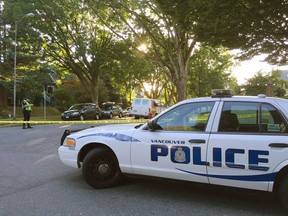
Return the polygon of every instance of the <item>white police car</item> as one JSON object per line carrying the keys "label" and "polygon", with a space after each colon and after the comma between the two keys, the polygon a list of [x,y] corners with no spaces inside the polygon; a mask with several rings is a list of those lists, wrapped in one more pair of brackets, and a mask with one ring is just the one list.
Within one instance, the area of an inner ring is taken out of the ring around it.
{"label": "white police car", "polygon": [[268,98],[263,95],[256,97],[233,96],[223,93],[207,98],[196,98],[183,101],[175,105],[144,124],[128,124],[100,126],[73,133],[65,132],[59,152],[60,159],[65,164],[77,168],[82,167],[83,175],[88,184],[96,188],[104,188],[114,186],[120,182],[122,175],[132,174],[190,181],[275,192],[277,192],[284,206],[288,207],[288,100],[276,98]]}

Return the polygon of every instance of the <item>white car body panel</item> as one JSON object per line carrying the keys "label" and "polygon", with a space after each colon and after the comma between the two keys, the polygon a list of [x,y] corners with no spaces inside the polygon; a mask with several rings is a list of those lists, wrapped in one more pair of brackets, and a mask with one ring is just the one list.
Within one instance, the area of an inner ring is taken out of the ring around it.
{"label": "white car body panel", "polygon": [[119,124],[95,127],[71,134],[68,137],[76,140],[76,145],[74,149],[63,146],[59,147],[59,155],[63,163],[73,167],[78,168],[78,154],[87,144],[98,143],[108,146],[115,154],[118,160],[120,168],[123,173],[159,177],[182,180],[199,182],[268,191],[272,191],[275,178],[281,169],[288,166],[288,133],[272,133],[273,127],[276,128],[281,126],[269,124],[271,131],[268,133],[252,132],[219,132],[220,116],[226,102],[270,104],[278,110],[285,120],[287,125],[288,107],[288,101],[274,98],[248,97],[234,97],[230,98],[200,98],[183,101],[173,106],[152,119],[157,120],[181,106],[188,104],[194,104],[208,102],[214,103],[213,108],[209,112],[209,116],[204,131],[173,131],[158,130],[152,131],[148,130],[146,124],[136,128],[134,127],[140,124]]}
{"label": "white car body panel", "polygon": [[[188,132],[184,132],[180,134],[180,138],[176,137],[179,133],[175,136],[175,132],[155,132],[139,130],[133,135],[137,140],[141,140],[139,144],[134,142],[131,147],[131,161],[133,170],[135,174],[146,175],[150,175],[158,177],[170,178],[182,180],[190,180],[200,182],[204,182],[208,183],[208,178],[201,176],[191,175],[186,172],[182,171],[183,170],[204,173],[206,172],[206,166],[198,166],[196,165],[192,167],[190,163],[185,164],[179,163],[172,163],[171,160],[177,160],[176,158],[172,158],[173,156],[179,149],[177,145],[181,143],[181,148],[185,147],[187,151],[194,146],[196,146],[199,144],[193,144],[189,143],[188,139],[200,139],[207,140],[209,135],[204,133],[202,134],[196,134],[192,135]],[[158,145],[160,142],[165,147],[164,149],[168,148],[168,156],[156,156],[157,152],[161,150],[161,147],[153,148],[153,144]],[[206,160],[206,149],[202,148],[201,157],[202,160]],[[180,151],[183,151],[184,149],[180,149]],[[156,157],[153,159],[150,157]],[[190,162],[192,159],[190,156]],[[189,155],[187,153],[186,157]],[[173,155],[172,152],[175,152]]]}

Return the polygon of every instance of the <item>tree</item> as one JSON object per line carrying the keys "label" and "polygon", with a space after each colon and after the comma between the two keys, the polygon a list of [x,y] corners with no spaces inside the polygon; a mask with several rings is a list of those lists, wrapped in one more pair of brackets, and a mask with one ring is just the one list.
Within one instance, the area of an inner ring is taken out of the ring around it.
{"label": "tree", "polygon": [[197,97],[210,96],[213,89],[230,89],[236,91],[235,87],[236,80],[231,75],[231,68],[233,65],[232,58],[227,49],[221,47],[217,48],[212,48],[208,46],[202,45],[196,50],[191,60],[188,75],[188,92],[190,97]]}
{"label": "tree", "polygon": [[[97,4],[97,8],[92,12],[87,4],[81,0],[75,1],[71,4],[69,0],[59,2],[55,0],[47,2],[42,0],[40,5],[37,6],[39,22],[36,22],[37,29],[40,33],[42,46],[41,51],[43,54],[43,60],[51,63],[56,62],[60,67],[64,68],[70,73],[75,74],[83,86],[91,96],[93,102],[97,103],[98,99],[99,79],[103,79],[106,85],[110,85],[109,83],[117,84],[120,80],[120,72],[125,76],[129,73],[121,69],[120,64],[126,65],[125,69],[131,72],[131,67],[135,68],[134,63],[130,66],[127,62],[131,62],[129,58],[131,55],[129,40],[125,44],[113,35],[102,23],[106,18],[106,11]],[[118,25],[113,31],[122,32],[122,26]],[[119,94],[110,94],[112,100]],[[102,16],[99,20],[98,11]],[[147,75],[147,71],[143,70]],[[136,75],[136,71],[132,73]],[[117,86],[113,89],[117,90]],[[124,57],[128,57],[126,60]]]}
{"label": "tree", "polygon": [[[113,89],[119,89],[120,83],[125,84],[123,89],[126,89],[127,80],[134,81],[129,83],[129,90],[136,85],[143,83],[143,76],[147,77],[152,72],[148,70],[147,61],[143,61],[143,56],[131,52],[128,40],[125,44],[120,41],[115,39],[109,30],[103,26],[97,16],[93,15],[87,6],[83,1],[75,1],[72,6],[69,1],[61,1],[61,3],[57,1],[37,1],[33,5],[25,0],[13,1],[13,5],[7,9],[7,13],[11,12],[13,7],[18,8],[26,8],[29,4],[30,11],[34,11],[36,15],[32,24],[34,31],[30,31],[29,35],[31,39],[27,37],[21,41],[26,48],[34,51],[41,59],[41,63],[46,63],[49,65],[54,65],[62,68],[62,72],[71,73],[75,74],[81,82],[83,86],[91,96],[93,102],[98,102],[98,85],[99,79],[105,79],[107,86],[110,81],[116,87]],[[122,82],[122,77],[130,78]],[[99,8],[97,8],[101,13],[106,11]],[[109,91],[112,98],[116,95]],[[40,62],[40,58],[39,61],[33,61],[35,64]],[[36,66],[35,71],[40,70]],[[29,46],[28,42],[32,43]]]}
{"label": "tree", "polygon": [[[18,104],[17,102],[22,89],[22,82],[17,82],[26,78],[27,74],[32,71],[36,71],[39,66],[29,47],[26,42],[29,41],[29,37],[27,33],[31,30],[32,27],[30,23],[31,20],[25,15],[31,11],[26,10],[27,8],[25,2],[21,1],[0,1],[0,67],[0,71],[1,87],[0,91],[2,100],[0,100],[0,105],[4,106],[7,105],[8,97],[12,98],[14,82],[14,49],[16,45],[17,51],[17,59],[16,66],[17,70],[16,77],[17,81],[16,85],[17,86],[16,91],[17,92],[16,105]],[[16,21],[18,24],[17,32],[15,32],[15,25]],[[15,36],[17,36],[17,43],[15,46]]]}
{"label": "tree", "polygon": [[[114,0],[110,1],[96,0],[74,0],[72,5],[70,0],[59,1],[55,0],[48,1],[40,0],[33,2],[26,0],[14,0],[12,4],[16,2],[24,8],[34,9],[36,16],[32,22],[33,29],[23,43],[29,51],[33,48],[35,54],[41,57],[41,63],[57,65],[68,72],[76,75],[84,87],[91,95],[92,101],[97,103],[99,79],[103,79],[107,85],[114,85],[120,92],[129,89],[130,93],[132,88],[143,85],[144,81],[149,81],[153,86],[158,85],[152,93],[154,98],[161,95],[171,102],[186,99],[187,95],[187,88],[189,64],[194,53],[194,49],[198,46],[195,31],[197,25],[198,13],[206,11],[197,11],[194,5],[190,5],[188,0],[156,0],[152,1],[144,0],[139,1],[133,0],[122,1]],[[147,52],[142,53],[137,48],[143,41],[147,46]],[[125,88],[117,87],[123,84]],[[132,47],[135,52],[130,52]],[[23,5],[26,2],[28,6]],[[40,60],[35,62],[39,64]]]}
{"label": "tree", "polygon": [[[68,108],[74,104],[78,103],[82,103],[91,102],[91,98],[81,84],[78,79],[74,79],[68,80],[68,79],[60,85],[58,89],[57,87],[51,96],[51,97],[53,101],[53,105],[56,106],[58,110],[63,111],[67,110]],[[100,105],[105,102],[108,101],[109,96],[108,95],[108,91],[109,91],[104,85],[103,81],[101,80],[100,79],[99,86],[99,102],[98,104]],[[70,76],[74,76],[76,75],[72,75]]]}
{"label": "tree", "polygon": [[[188,19],[178,16],[182,11],[188,1],[187,0],[169,1],[148,1],[144,0],[140,1],[128,1],[122,2],[118,1],[109,3],[90,0],[91,7],[101,20],[115,34],[123,39],[127,39],[128,35],[114,30],[119,24],[119,20],[126,24],[126,31],[135,38],[135,43],[134,48],[137,49],[137,46],[144,41],[148,47],[148,52],[145,54],[156,61],[162,67],[167,68],[166,75],[175,86],[177,90],[176,95],[178,101],[186,99],[187,93],[187,82],[188,66],[191,55],[196,43],[193,33],[193,27],[194,23],[192,18]],[[97,8],[101,4],[108,7],[104,18]],[[106,19],[106,15],[110,10],[110,19]]]}
{"label": "tree", "polygon": [[265,94],[268,96],[284,97],[287,93],[286,90],[288,87],[288,82],[284,80],[281,80],[280,77],[281,71],[277,70],[274,70],[269,73],[265,74],[261,73],[261,71],[260,71],[251,78],[247,80],[247,84],[243,87],[245,90],[245,94],[248,95],[252,95]]}
{"label": "tree", "polygon": [[199,11],[207,11],[205,12],[197,13],[198,19],[198,24],[195,29],[198,41],[209,43],[211,45],[222,45],[231,49],[240,49],[243,51],[240,59],[249,59],[256,55],[267,54],[266,61],[272,64],[285,65],[288,60],[287,47],[288,49],[287,38],[288,22],[287,17],[288,5],[288,1],[284,0],[274,0],[272,1],[266,0],[196,0],[194,1],[190,1],[190,6]]}
{"label": "tree", "polygon": [[135,89],[143,89],[143,83],[148,82],[149,79],[154,76],[155,72],[154,63],[146,59],[144,55],[133,49],[131,49],[131,41],[127,40],[125,41],[119,41],[114,47],[114,51],[110,57],[113,61],[113,65],[107,74],[101,74],[101,78],[107,82],[105,83],[109,83],[109,90],[113,89],[118,89],[117,93],[123,95],[122,101],[114,100],[116,102],[125,102],[126,99],[130,104],[135,95],[137,94],[133,94]]}
{"label": "tree", "polygon": [[42,48],[41,52],[45,61],[58,63],[60,67],[65,68],[67,71],[76,75],[80,81],[82,85],[91,96],[92,102],[98,103],[98,93],[99,77],[101,73],[105,73],[108,69],[109,56],[113,49],[114,42],[113,37],[110,32],[105,30],[98,25],[96,17],[92,16],[87,5],[83,4],[81,0],[72,2],[74,3],[72,5],[70,1],[61,1],[61,2],[53,0],[54,1],[39,1],[39,4],[37,5],[38,21],[35,23],[41,39]]}

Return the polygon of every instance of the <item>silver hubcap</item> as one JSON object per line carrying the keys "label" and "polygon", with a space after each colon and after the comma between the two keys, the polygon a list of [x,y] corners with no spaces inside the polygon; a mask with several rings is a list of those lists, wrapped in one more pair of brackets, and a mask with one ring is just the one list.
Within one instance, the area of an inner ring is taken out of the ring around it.
{"label": "silver hubcap", "polygon": [[109,174],[109,165],[107,164],[101,164],[98,168],[99,173],[103,175],[107,174],[108,172]]}

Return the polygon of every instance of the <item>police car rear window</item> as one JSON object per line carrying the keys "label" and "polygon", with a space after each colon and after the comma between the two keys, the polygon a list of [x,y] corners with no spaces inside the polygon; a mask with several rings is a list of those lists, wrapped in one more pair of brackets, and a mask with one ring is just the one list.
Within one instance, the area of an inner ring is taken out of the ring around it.
{"label": "police car rear window", "polygon": [[225,102],[221,115],[218,131],[223,132],[235,132],[268,133],[287,133],[287,125],[285,121],[277,109],[273,106],[269,104],[265,103],[243,102]]}

